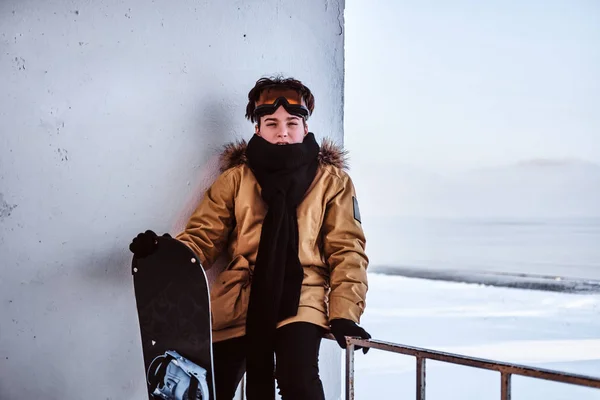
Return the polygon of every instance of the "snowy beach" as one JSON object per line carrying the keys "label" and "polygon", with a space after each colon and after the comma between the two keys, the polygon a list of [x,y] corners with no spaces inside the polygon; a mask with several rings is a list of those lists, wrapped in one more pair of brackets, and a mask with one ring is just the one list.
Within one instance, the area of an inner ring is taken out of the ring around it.
{"label": "snowy beach", "polygon": [[[361,322],[376,339],[459,354],[600,377],[600,294],[574,294],[492,287],[481,285],[416,279],[369,273],[370,284],[366,311]],[[415,362],[413,357],[372,350],[367,355],[357,352],[356,363],[356,399],[415,398]],[[499,399],[500,373],[432,361],[427,361],[427,399],[464,400]],[[600,390],[522,377],[512,376],[513,400],[539,399],[554,400],[600,400]]]}

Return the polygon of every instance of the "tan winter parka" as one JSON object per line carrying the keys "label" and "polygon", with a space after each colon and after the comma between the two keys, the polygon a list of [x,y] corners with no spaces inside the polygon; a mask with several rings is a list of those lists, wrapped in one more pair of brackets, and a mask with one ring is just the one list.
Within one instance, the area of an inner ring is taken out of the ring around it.
{"label": "tan winter parka", "polygon": [[[364,310],[368,286],[367,279],[368,258],[365,253],[365,238],[362,230],[354,186],[345,169],[345,153],[328,141],[323,141],[319,157],[319,167],[315,178],[297,210],[299,233],[299,259],[304,269],[299,309],[297,315],[280,322],[278,327],[297,321],[311,322],[328,329],[330,319],[345,318],[358,323]],[[188,245],[199,257],[205,269],[209,269],[222,251],[227,248],[230,262],[224,271],[220,273],[211,286],[211,297],[213,332],[213,343],[244,335],[249,296],[263,220],[266,214],[266,205],[260,195],[261,189],[247,163],[245,155],[246,141],[227,145],[221,156],[221,174],[207,191],[183,231],[176,238]]]}

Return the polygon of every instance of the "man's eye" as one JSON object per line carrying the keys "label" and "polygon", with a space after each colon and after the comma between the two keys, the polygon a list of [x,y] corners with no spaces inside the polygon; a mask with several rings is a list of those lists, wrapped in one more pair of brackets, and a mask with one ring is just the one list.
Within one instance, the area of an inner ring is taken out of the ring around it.
{"label": "man's eye", "polygon": [[272,127],[276,126],[277,125],[273,123],[269,124],[268,124],[265,126]]}
{"label": "man's eye", "polygon": [[298,124],[294,122],[291,122],[287,125],[297,126]]}

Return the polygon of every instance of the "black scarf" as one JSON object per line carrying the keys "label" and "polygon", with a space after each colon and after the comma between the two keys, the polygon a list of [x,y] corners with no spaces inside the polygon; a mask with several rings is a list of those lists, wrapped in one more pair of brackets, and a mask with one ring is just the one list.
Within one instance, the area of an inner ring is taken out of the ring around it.
{"label": "black scarf", "polygon": [[278,145],[272,144],[255,134],[248,144],[246,151],[248,163],[261,188],[261,195],[268,207],[263,223],[253,276],[246,323],[247,347],[247,381],[246,392],[249,400],[263,400],[274,399],[274,352],[276,327],[278,322],[297,314],[304,271],[299,259],[299,239],[296,209],[314,179],[318,166],[318,156],[320,149],[312,133],[308,133],[301,144]]}

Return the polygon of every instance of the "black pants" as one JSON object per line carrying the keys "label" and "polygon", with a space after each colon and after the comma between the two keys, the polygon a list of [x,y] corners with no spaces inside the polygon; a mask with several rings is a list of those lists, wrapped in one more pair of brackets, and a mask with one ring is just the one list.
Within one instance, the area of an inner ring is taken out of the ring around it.
{"label": "black pants", "polygon": [[[275,347],[276,367],[275,375],[280,394],[283,400],[325,400],[321,379],[319,378],[318,357],[321,339],[324,333],[324,329],[316,325],[303,322],[297,322],[283,326],[277,330]],[[217,400],[231,400],[241,379],[245,372],[245,360],[246,338],[240,337],[213,344],[213,355]]]}

